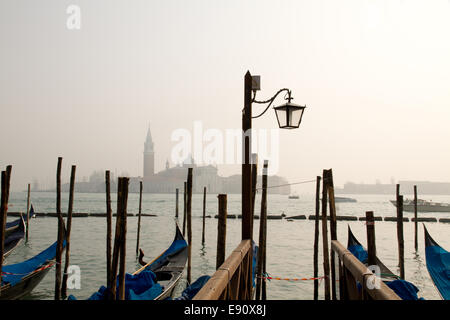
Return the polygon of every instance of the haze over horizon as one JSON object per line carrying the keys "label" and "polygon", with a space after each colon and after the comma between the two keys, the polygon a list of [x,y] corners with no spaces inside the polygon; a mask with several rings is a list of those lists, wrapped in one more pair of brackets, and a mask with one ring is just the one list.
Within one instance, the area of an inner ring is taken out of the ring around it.
{"label": "haze over horizon", "polygon": [[[21,0],[5,0],[0,3],[0,36],[2,43],[0,54],[0,109],[0,168],[12,164],[11,191],[21,191],[36,178],[42,186],[54,186],[56,177],[57,156],[63,157],[63,182],[68,182],[72,163],[77,166],[77,182],[97,170],[110,170],[117,175],[142,176],[142,152],[149,122],[155,146],[155,171],[163,170],[176,142],[171,141],[172,132],[181,128],[192,131],[195,121],[201,121],[203,128],[222,131],[241,128],[245,71],[261,76],[261,89],[256,96],[260,101],[269,98],[280,88],[291,88],[295,103],[307,106],[299,129],[279,131],[279,174],[292,182],[315,179],[324,169],[333,168],[335,186],[342,186],[345,182],[390,183],[391,179],[450,182],[450,153],[445,143],[450,137],[450,40],[450,4],[448,0],[424,1],[381,0],[311,1],[288,0],[214,1],[199,0],[133,1],[98,1],[74,0],[29,2]],[[75,4],[81,8],[81,30],[68,30],[66,8]],[[252,122],[255,129],[274,129],[278,127],[275,114],[271,111]],[[220,175],[240,174],[240,165],[218,165]],[[263,106],[253,105],[254,116],[263,110]],[[274,105],[284,103],[280,96]]]}

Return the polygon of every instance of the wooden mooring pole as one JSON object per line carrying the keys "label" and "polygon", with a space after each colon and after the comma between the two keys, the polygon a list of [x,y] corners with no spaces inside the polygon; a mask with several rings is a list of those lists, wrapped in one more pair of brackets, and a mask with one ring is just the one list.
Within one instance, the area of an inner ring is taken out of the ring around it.
{"label": "wooden mooring pole", "polygon": [[[105,173],[106,197],[106,210],[107,226],[106,247],[107,279],[107,288],[111,288],[111,262],[112,256],[111,258],[112,252],[111,244],[112,238],[112,211],[111,207],[110,184],[110,172],[108,169]],[[110,295],[107,299],[113,299]]]}
{"label": "wooden mooring pole", "polygon": [[[336,215],[336,211],[334,193],[334,185],[333,180],[332,169],[328,169],[330,170],[326,170],[326,177],[327,181],[326,182],[329,199],[330,219],[330,234],[331,240],[337,240],[337,230]],[[331,288],[332,300],[337,300],[336,287],[336,274],[335,253],[331,250],[330,255],[331,253]]]}
{"label": "wooden mooring pole", "polygon": [[255,204],[256,195],[257,175],[257,167],[258,157],[256,153],[253,153],[252,156],[252,167],[251,171],[252,175],[252,218],[251,216],[252,222],[254,218]]}
{"label": "wooden mooring pole", "polygon": [[[125,177],[118,177],[117,202],[117,209],[116,226],[111,268],[111,277],[110,281],[111,285],[111,297],[114,301],[117,295],[118,300],[124,300],[125,296],[125,281],[126,235],[126,225],[127,209],[126,211],[127,203],[129,178]],[[117,283],[116,279],[118,270],[119,268],[118,282],[119,286],[117,289]]]}
{"label": "wooden mooring pole", "polygon": [[119,279],[119,300],[125,300],[125,279],[126,267],[125,269],[126,263],[126,243],[127,221],[127,206],[128,190],[129,178],[124,176],[122,186],[122,197],[120,206],[121,216],[121,237],[120,256]]}
{"label": "wooden mooring pole", "polygon": [[26,241],[28,241],[29,235],[29,222],[30,216],[29,218],[30,210],[30,184],[28,184],[27,187],[27,207],[26,224]]}
{"label": "wooden mooring pole", "polygon": [[374,215],[372,211],[367,211],[366,214],[366,223],[367,241],[368,261],[368,265],[377,265],[376,252],[375,228],[375,224]]}
{"label": "wooden mooring pole", "polygon": [[327,219],[327,188],[326,179],[325,179],[327,175],[325,170],[323,170],[322,189],[322,220],[323,252],[323,260],[324,276],[325,300],[330,300],[330,273],[329,252],[328,240]]}
{"label": "wooden mooring pole", "polygon": [[55,261],[56,259],[55,274],[55,300],[61,300],[61,266],[63,246],[63,222],[61,208],[61,177],[62,157],[58,157],[56,187],[57,196],[56,199],[56,212],[58,217],[57,232],[57,241],[56,254]]}
{"label": "wooden mooring pole", "polygon": [[320,187],[321,177],[317,175],[316,182],[316,188],[315,211],[315,225],[314,240],[314,244],[313,265],[314,271],[313,277],[315,278],[314,283],[314,300],[318,300],[318,290],[319,286],[318,273],[318,255],[319,233],[320,211]]}
{"label": "wooden mooring pole", "polygon": [[415,250],[417,253],[418,249],[418,233],[417,208],[417,187],[418,186],[414,185],[414,219],[415,237]]}
{"label": "wooden mooring pole", "polygon": [[267,216],[267,180],[268,160],[265,160],[263,167],[262,184],[261,207],[260,217],[259,224],[260,222],[259,237],[259,251],[258,256],[257,275],[255,299],[258,300],[266,300],[266,279],[262,277],[266,274],[265,273],[266,241],[267,232],[266,228]]}
{"label": "wooden mooring pole", "polygon": [[399,260],[400,278],[405,280],[404,258],[404,246],[403,225],[403,196],[399,195],[397,204],[397,232],[398,240]]}
{"label": "wooden mooring pole", "polygon": [[186,211],[187,229],[188,237],[188,257],[187,276],[187,280],[190,285],[191,282],[191,278],[192,256],[192,225],[191,221],[192,197],[192,189],[193,185],[192,176],[193,168],[188,168],[187,186],[187,190]]}
{"label": "wooden mooring pole", "polygon": [[206,244],[205,243],[205,228],[206,210],[206,187],[204,187],[203,192],[203,209],[202,226],[202,245]]}
{"label": "wooden mooring pole", "polygon": [[222,265],[225,260],[226,236],[227,212],[227,194],[218,194],[218,224],[217,241],[216,264],[216,270]]}
{"label": "wooden mooring pole", "polygon": [[144,182],[140,181],[140,185],[139,202],[138,221],[137,229],[137,233],[136,252],[136,256],[138,256],[139,252],[139,248],[140,232],[141,222],[142,204],[142,195],[143,183]]}
{"label": "wooden mooring pole", "polygon": [[175,214],[175,218],[177,218],[178,220],[179,210],[179,190],[180,189],[176,188],[176,201]]}
{"label": "wooden mooring pole", "polygon": [[65,239],[66,239],[65,258],[65,264],[64,268],[62,284],[61,293],[63,299],[67,298],[67,290],[68,270],[70,263],[70,238],[72,219],[73,208],[74,194],[75,180],[76,166],[72,164],[70,181],[69,198],[68,210],[67,215]]}

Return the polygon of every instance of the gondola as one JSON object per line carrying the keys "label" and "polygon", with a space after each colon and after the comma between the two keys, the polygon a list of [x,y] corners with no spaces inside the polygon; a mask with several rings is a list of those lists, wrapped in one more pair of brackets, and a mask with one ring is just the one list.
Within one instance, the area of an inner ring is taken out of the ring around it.
{"label": "gondola", "polygon": [[446,300],[450,300],[450,253],[438,245],[433,239],[428,232],[424,224],[425,242],[426,264],[431,278],[439,293],[442,299]]}
{"label": "gondola", "polygon": [[[143,253],[141,249],[140,263],[144,265],[132,274],[127,273],[125,276],[125,300],[163,300],[171,297],[173,290],[180,279],[184,270],[188,256],[188,245],[176,223],[176,233],[173,241],[169,248],[152,261],[147,264],[143,259]],[[103,285],[99,290],[92,295],[88,300],[107,300],[108,289]],[[74,296],[70,295],[67,300],[77,300]],[[117,279],[117,288],[118,286],[118,277]]]}
{"label": "gondola", "polygon": [[31,292],[40,282],[43,279],[55,262],[57,241],[37,255],[23,262],[4,266],[2,268],[2,278],[0,300],[13,300],[22,298]]}
{"label": "gondola", "polygon": [[157,283],[159,283],[162,287],[162,291],[154,300],[163,300],[170,297],[175,287],[182,275],[188,256],[188,245],[176,223],[176,234],[171,246],[158,257],[149,263],[145,263],[142,259],[143,257],[143,253],[141,249],[140,263],[144,266],[132,274],[137,275],[144,271],[152,271],[156,276]]}
{"label": "gondola", "polygon": [[[393,273],[389,268],[384,265],[378,257],[376,257],[376,264],[380,269],[380,279],[389,287],[401,298],[404,300],[423,300],[423,298],[419,298],[417,294],[419,290],[414,284],[403,279]],[[366,250],[356,238],[351,231],[350,226],[348,226],[348,242],[347,249],[361,262],[366,265],[368,265],[368,254]]]}
{"label": "gondola", "polygon": [[[368,254],[366,250],[353,234],[349,225],[348,228],[348,240],[347,249],[361,262],[367,266],[368,260]],[[400,278],[392,272],[389,268],[384,265],[378,257],[376,257],[377,264],[380,268],[380,274],[382,281],[392,281]]]}
{"label": "gondola", "polygon": [[6,238],[11,234],[17,230],[19,228],[22,221],[23,220],[22,217],[19,218],[13,221],[9,222],[6,223],[5,228],[5,238]]}
{"label": "gondola", "polygon": [[25,235],[25,228],[26,230],[25,222],[22,216],[21,219],[20,217],[16,223],[16,221],[10,222],[16,224],[13,232],[9,233],[5,238],[4,243],[4,257],[7,257],[14,249],[18,247],[23,240]]}

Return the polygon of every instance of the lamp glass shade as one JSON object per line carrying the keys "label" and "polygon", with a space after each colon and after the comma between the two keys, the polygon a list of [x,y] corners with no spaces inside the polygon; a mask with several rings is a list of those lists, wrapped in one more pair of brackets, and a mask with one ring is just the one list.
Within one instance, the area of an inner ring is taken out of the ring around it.
{"label": "lamp glass shade", "polygon": [[274,108],[277,117],[278,123],[280,128],[285,129],[293,129],[298,128],[301,122],[302,117],[304,110],[307,106],[302,106],[291,103],[288,102],[280,106]]}

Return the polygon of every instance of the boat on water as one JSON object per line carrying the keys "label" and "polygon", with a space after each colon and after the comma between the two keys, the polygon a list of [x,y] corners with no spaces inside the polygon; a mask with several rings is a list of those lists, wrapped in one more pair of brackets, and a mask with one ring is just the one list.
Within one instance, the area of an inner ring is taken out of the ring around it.
{"label": "boat on water", "polygon": [[[57,241],[37,255],[23,262],[4,266],[2,268],[1,292],[0,299],[2,300],[14,300],[22,298],[29,294],[42,280],[55,263]],[[63,243],[63,248],[65,245],[65,240]]]}
{"label": "boat on water", "polygon": [[[188,245],[176,223],[176,233],[173,241],[169,248],[163,252],[151,262],[147,263],[143,260],[143,253],[140,249],[141,254],[138,260],[143,266],[132,274],[127,273],[125,276],[125,300],[162,300],[170,298],[176,285],[179,281],[185,268],[188,256]],[[108,289],[103,285],[99,290],[92,295],[88,300],[107,300]],[[70,295],[67,300],[77,300],[74,296]]]}
{"label": "boat on water", "polygon": [[[402,279],[391,271],[388,267],[384,265],[380,259],[376,256],[376,263],[380,270],[380,279],[389,287],[401,298],[404,300],[421,300],[424,298],[418,298],[417,293],[420,290],[412,283]],[[348,240],[347,249],[361,262],[366,265],[368,265],[368,255],[367,251],[361,244],[353,234],[349,225],[348,228]]]}
{"label": "boat on water", "polygon": [[22,219],[23,218],[20,218],[13,221],[9,222],[6,223],[5,228],[5,238],[6,238],[12,233],[16,231],[20,226]]}
{"label": "boat on water", "polygon": [[430,235],[424,224],[425,242],[426,264],[431,278],[440,295],[442,299],[446,300],[450,300],[450,253],[437,244]]}
{"label": "boat on water", "polygon": [[[442,203],[436,202],[420,199],[418,199],[417,202],[417,211],[420,212],[450,212],[450,204],[446,203]],[[405,199],[403,202],[403,210],[409,212],[414,212],[414,200],[410,199]],[[397,206],[396,200],[390,200],[391,203],[395,206]]]}
{"label": "boat on water", "polygon": [[153,300],[163,300],[171,296],[174,289],[181,277],[187,261],[188,255],[188,245],[179,228],[176,222],[176,233],[173,241],[170,247],[166,250],[158,257],[149,263],[146,263],[142,260],[143,254],[139,258],[141,265],[144,264],[142,268],[133,273],[134,276],[138,275],[143,272],[152,271],[156,276],[156,281],[161,287],[161,292]]}
{"label": "boat on water", "polygon": [[335,196],[334,198],[336,203],[339,202],[357,202],[357,200],[352,198],[344,197],[339,197]]}
{"label": "boat on water", "polygon": [[12,222],[10,222],[10,226],[13,225],[13,227],[10,227],[11,232],[8,233],[5,238],[4,243],[4,252],[3,256],[6,257],[16,248],[21,244],[24,238],[26,229],[25,222],[22,216],[20,218]]}

